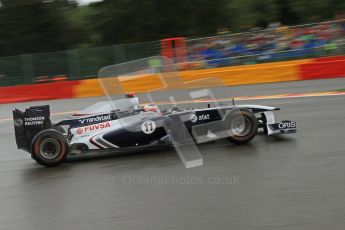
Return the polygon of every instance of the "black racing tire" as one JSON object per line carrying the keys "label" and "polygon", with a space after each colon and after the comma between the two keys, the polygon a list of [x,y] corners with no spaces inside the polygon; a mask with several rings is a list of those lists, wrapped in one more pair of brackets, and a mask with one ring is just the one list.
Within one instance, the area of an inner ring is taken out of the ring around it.
{"label": "black racing tire", "polygon": [[53,129],[63,134],[67,132],[60,126],[51,126],[50,129]]}
{"label": "black racing tire", "polygon": [[42,165],[48,167],[53,167],[58,165],[63,162],[66,158],[68,153],[68,144],[62,133],[54,129],[50,129],[42,131],[36,135],[32,142],[32,150],[31,154],[32,158]]}
{"label": "black racing tire", "polygon": [[232,111],[228,114],[227,115],[225,120],[226,124],[230,131],[230,135],[227,139],[231,141],[233,143],[240,145],[245,144],[249,142],[256,136],[258,129],[258,121],[254,114],[250,111],[246,109],[238,109],[240,110]]}

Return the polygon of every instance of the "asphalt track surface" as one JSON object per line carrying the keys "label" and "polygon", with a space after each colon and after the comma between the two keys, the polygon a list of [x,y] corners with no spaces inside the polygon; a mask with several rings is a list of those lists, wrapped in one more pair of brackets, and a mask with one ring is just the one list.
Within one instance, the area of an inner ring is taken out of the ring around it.
{"label": "asphalt track surface", "polygon": [[[86,159],[73,159],[57,168],[44,168],[32,161],[29,155],[16,149],[12,122],[2,119],[0,123],[0,144],[1,148],[0,165],[0,229],[137,229],[218,229],[345,229],[345,143],[344,138],[345,96],[331,96],[249,101],[253,104],[277,105],[284,109],[277,113],[277,119],[290,119],[298,122],[298,134],[278,137],[266,137],[259,134],[250,144],[243,146],[236,146],[226,141],[219,141],[200,146],[201,153],[204,158],[204,166],[186,170],[173,149],[151,152],[114,154],[109,157]],[[232,96],[261,95],[288,93],[318,92],[345,88],[345,79],[326,80],[231,87]],[[10,117],[10,110],[16,107],[22,109],[26,106],[49,103],[53,113],[79,110],[100,99],[82,99],[0,105],[0,119]],[[65,116],[53,116],[55,121]]]}

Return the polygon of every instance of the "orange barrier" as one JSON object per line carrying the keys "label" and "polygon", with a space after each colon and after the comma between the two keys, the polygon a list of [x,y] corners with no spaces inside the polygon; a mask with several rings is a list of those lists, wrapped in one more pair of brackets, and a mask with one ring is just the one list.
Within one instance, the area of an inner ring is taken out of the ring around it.
{"label": "orange barrier", "polygon": [[[133,79],[125,80],[120,81],[120,85],[122,90],[119,90],[119,87],[114,86],[114,90],[111,92],[119,94],[127,92],[145,92],[164,87],[160,79],[159,75],[151,75],[145,75],[141,77],[137,77]],[[80,84],[75,87],[74,90],[75,95],[78,95],[78,97],[88,97],[103,96],[104,94],[103,88],[102,88],[98,79],[90,79],[88,80],[84,80],[80,81]],[[108,91],[113,86],[110,84],[115,82],[110,79],[110,83],[107,87]]]}
{"label": "orange barrier", "polygon": [[226,85],[237,85],[248,84],[267,83],[272,82],[291,81],[298,80],[299,76],[299,71],[298,66],[302,64],[309,63],[311,60],[300,60],[296,61],[281,62],[260,64],[248,66],[227,67],[223,68],[208,69],[189,71],[185,71],[181,72],[181,76],[184,81],[198,80],[203,78],[212,77],[217,78],[222,81]]}
{"label": "orange barrier", "polygon": [[[164,80],[167,82],[163,82],[160,75],[154,74],[121,78],[119,83],[121,87],[105,83],[113,92],[121,93],[133,91],[140,93],[165,88],[167,84],[169,89],[193,88],[214,86],[231,85],[266,83],[326,78],[341,77],[345,77],[345,56],[340,56],[336,57],[329,57],[323,58],[260,64],[197,70],[182,71],[177,74],[172,73],[164,74]],[[0,103],[8,103],[24,101],[72,98],[103,96],[104,92],[97,78],[88,80],[72,81],[63,81],[48,83],[19,86],[5,87],[0,87]]]}
{"label": "orange barrier", "polygon": [[104,95],[103,90],[98,81],[98,79],[90,79],[86,80],[82,80],[81,79],[80,84],[76,85],[73,90],[74,90],[74,95],[75,93],[76,97],[91,97],[100,96]]}
{"label": "orange barrier", "polygon": [[[260,64],[248,66],[242,66],[208,69],[184,71],[178,73],[166,74],[163,75],[164,79],[169,83],[169,89],[184,88],[192,88],[207,87],[211,84],[219,86],[224,85],[232,85],[251,84],[286,81],[293,81],[299,79],[299,65],[311,62],[311,59],[303,60],[281,62]],[[157,89],[161,89],[165,87],[165,84],[159,75],[145,75],[121,80],[121,85],[125,92],[131,91],[138,92],[145,92]],[[104,95],[101,87],[97,79],[93,79],[89,80],[84,80],[75,88],[75,94],[79,97],[85,97],[100,96]],[[179,74],[181,83],[173,85],[171,82],[176,80]]]}

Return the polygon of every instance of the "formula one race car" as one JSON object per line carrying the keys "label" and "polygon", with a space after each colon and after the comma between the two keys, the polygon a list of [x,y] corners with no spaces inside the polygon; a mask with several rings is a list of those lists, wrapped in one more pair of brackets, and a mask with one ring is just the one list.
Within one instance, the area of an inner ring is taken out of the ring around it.
{"label": "formula one race car", "polygon": [[63,120],[55,124],[51,124],[49,105],[29,107],[23,112],[17,109],[13,112],[16,140],[18,148],[31,153],[33,159],[44,166],[55,166],[64,161],[67,155],[113,149],[123,149],[153,146],[182,145],[192,138],[195,143],[203,143],[222,138],[226,138],[237,144],[245,144],[252,140],[256,135],[259,127],[268,135],[296,133],[296,123],[292,121],[275,122],[273,111],[279,110],[279,108],[255,105],[230,105],[199,109],[180,109],[175,107],[161,112],[156,105],[147,105],[141,108],[137,97],[133,94],[127,94],[125,98],[114,101],[118,109],[114,112],[106,101],[97,103],[68,119]]}
{"label": "formula one race car", "polygon": [[[209,104],[203,108],[182,108],[177,105],[177,99],[184,93],[180,92],[174,97],[166,94],[170,89],[177,90],[183,89],[189,99],[211,98],[210,102],[217,98],[217,94],[222,93],[221,97],[231,98],[228,92],[220,92],[225,84],[217,78],[206,78],[182,83],[174,62],[164,57],[157,56],[131,62],[105,67],[99,73],[99,81],[108,100],[99,102],[65,120],[53,124],[50,119],[50,110],[49,105],[30,107],[23,112],[17,109],[13,112],[16,141],[18,148],[29,152],[34,160],[45,166],[55,166],[63,162],[68,155],[82,154],[92,152],[137,149],[167,146],[173,146],[176,150],[186,167],[193,167],[199,164],[201,157],[195,144],[203,143],[225,138],[237,144],[246,144],[256,136],[259,127],[268,135],[284,134],[296,132],[296,122],[290,121],[275,122],[273,111],[279,110],[279,108],[255,105],[236,105],[234,101],[231,105]],[[120,78],[132,84],[134,88],[140,86],[139,89],[148,88],[145,92],[151,103],[144,106],[140,106],[138,97],[133,93],[126,94],[125,98],[117,99],[121,85]],[[163,94],[165,101],[169,99],[173,106],[167,108],[159,107]],[[157,84],[155,80],[159,79],[162,84]],[[192,92],[186,92],[185,89],[192,89]],[[204,90],[199,90],[205,86],[208,87]],[[213,92],[210,87],[216,87]],[[151,91],[154,85],[156,90]]]}

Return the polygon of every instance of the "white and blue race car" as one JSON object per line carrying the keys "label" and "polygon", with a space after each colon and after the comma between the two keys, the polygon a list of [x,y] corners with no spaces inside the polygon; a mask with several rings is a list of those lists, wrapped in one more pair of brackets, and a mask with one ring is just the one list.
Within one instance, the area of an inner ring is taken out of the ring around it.
{"label": "white and blue race car", "polygon": [[203,143],[225,138],[236,144],[245,144],[249,142],[257,135],[258,129],[262,129],[266,135],[288,134],[296,132],[296,122],[292,121],[275,122],[274,112],[280,108],[257,105],[224,105],[212,107],[210,105],[205,108],[190,108],[180,109],[173,106],[162,111],[155,105],[140,106],[138,97],[131,92],[123,98],[112,102],[117,106],[115,111],[107,101],[100,102],[53,125],[50,119],[50,109],[48,105],[30,107],[23,112],[17,109],[13,111],[15,135],[18,148],[30,153],[33,159],[45,166],[56,166],[63,162],[68,155],[83,154],[91,152],[97,153],[103,151],[129,149],[133,148],[138,149],[148,147],[179,146]]}

